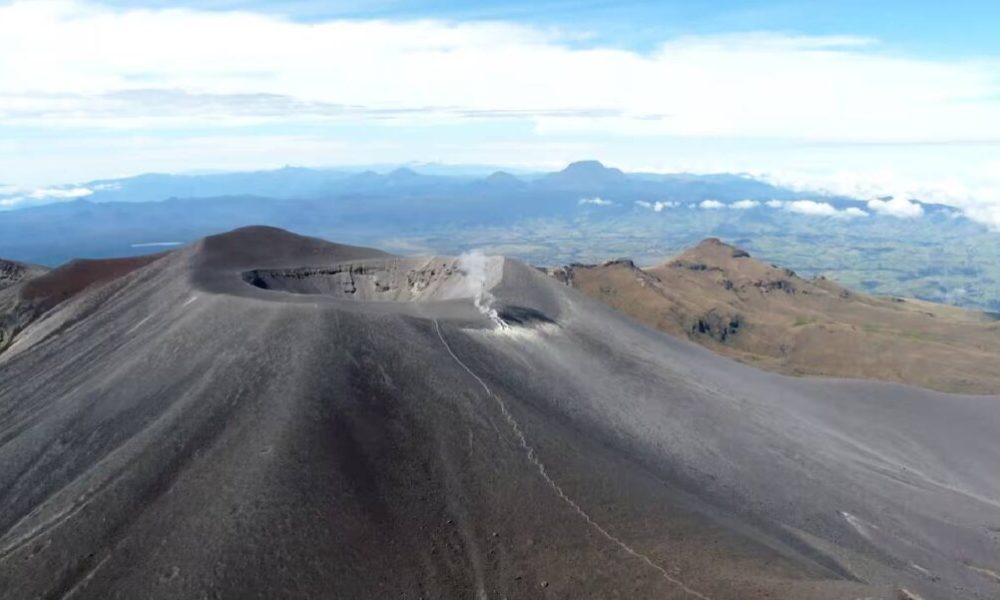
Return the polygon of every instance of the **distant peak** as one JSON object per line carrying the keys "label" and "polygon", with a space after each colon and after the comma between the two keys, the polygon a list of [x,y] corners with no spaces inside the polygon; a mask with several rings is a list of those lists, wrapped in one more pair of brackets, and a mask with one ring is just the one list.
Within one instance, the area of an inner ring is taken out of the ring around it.
{"label": "distant peak", "polygon": [[721,250],[725,250],[729,251],[731,257],[738,258],[750,257],[749,253],[742,249],[727,243],[716,237],[709,237],[698,243],[692,250],[696,251],[701,250],[711,250],[716,251]]}
{"label": "distant peak", "polygon": [[607,168],[598,160],[589,159],[591,160],[586,160],[576,161],[569,164],[566,168],[566,170],[578,169],[587,168],[595,168],[600,169]]}
{"label": "distant peak", "polygon": [[388,173],[388,176],[395,179],[408,178],[412,178],[419,177],[419,174],[415,171],[407,167],[400,167]]}
{"label": "distant peak", "polygon": [[748,252],[729,244],[715,237],[710,237],[689,248],[673,259],[667,262],[664,266],[681,267],[697,270],[724,270],[730,268],[755,268],[766,269],[767,265],[752,258]]}
{"label": "distant peak", "polygon": [[624,174],[619,169],[606,167],[604,164],[597,160],[583,160],[570,163],[561,173],[603,173]]}
{"label": "distant peak", "polygon": [[549,174],[544,179],[546,184],[568,189],[589,190],[624,183],[629,179],[620,169],[606,167],[601,162],[594,160],[573,162],[561,171]]}
{"label": "distant peak", "polygon": [[632,259],[625,257],[621,257],[609,260],[602,263],[601,266],[605,267],[614,266],[624,266],[631,269],[637,269],[636,265]]}
{"label": "distant peak", "polygon": [[513,175],[504,171],[496,171],[485,178],[485,181],[492,184],[500,184],[521,183],[520,179]]}

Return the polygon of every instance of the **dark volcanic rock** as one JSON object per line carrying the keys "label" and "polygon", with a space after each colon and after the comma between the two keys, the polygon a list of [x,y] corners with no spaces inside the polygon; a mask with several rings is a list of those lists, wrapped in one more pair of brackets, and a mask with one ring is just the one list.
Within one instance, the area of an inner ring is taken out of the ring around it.
{"label": "dark volcanic rock", "polygon": [[710,310],[695,321],[691,328],[692,334],[708,336],[722,343],[726,343],[730,338],[738,333],[743,324],[742,318],[738,315],[728,315],[722,314],[714,310]]}
{"label": "dark volcanic rock", "polygon": [[44,267],[34,265],[30,265],[15,261],[0,259],[0,290],[44,274],[48,269]]}
{"label": "dark volcanic rock", "polygon": [[[996,570],[996,546],[984,527],[1000,524],[1000,409],[996,398],[949,396],[895,385],[788,378],[760,372],[645,328],[515,260],[488,262],[488,276],[504,328],[474,306],[471,296],[482,288],[466,268],[443,275],[448,258],[398,259],[373,250],[336,245],[267,228],[250,228],[203,240],[103,283],[87,285],[27,326],[0,359],[0,598],[498,598],[507,597],[735,599],[893,597],[903,588],[926,598],[987,598],[997,589],[985,573]],[[356,292],[347,297],[335,285],[279,286],[334,271],[353,275]],[[381,296],[371,277],[390,288],[427,269],[436,273],[422,290]]]}

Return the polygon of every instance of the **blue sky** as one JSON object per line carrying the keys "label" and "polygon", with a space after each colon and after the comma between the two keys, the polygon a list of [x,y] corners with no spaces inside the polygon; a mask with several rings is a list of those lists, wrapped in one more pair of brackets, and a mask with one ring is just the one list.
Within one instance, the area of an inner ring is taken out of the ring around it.
{"label": "blue sky", "polygon": [[19,190],[146,172],[269,168],[287,164],[323,166],[414,161],[493,164],[548,170],[579,158],[597,158],[629,170],[751,173],[783,183],[858,195],[899,194],[952,204],[1000,221],[1000,3],[963,0],[948,2],[601,2],[524,1],[502,2],[351,2],[220,0],[185,3],[150,1],[33,0],[0,3],[0,185]]}
{"label": "blue sky", "polygon": [[261,0],[213,0],[193,2],[114,0],[112,6],[158,8],[184,6],[217,11],[244,10],[273,13],[308,23],[337,18],[365,19],[374,18],[403,19],[504,20],[590,31],[603,42],[641,50],[672,36],[740,31],[792,31],[812,35],[853,34],[878,38],[902,52],[934,56],[976,56],[986,53],[1000,53],[1000,3],[984,0],[956,0],[948,2],[925,0],[825,0],[772,1],[718,0],[712,2],[674,1],[546,1],[518,0],[505,2],[475,1],[360,1],[356,2],[303,0],[276,2]]}

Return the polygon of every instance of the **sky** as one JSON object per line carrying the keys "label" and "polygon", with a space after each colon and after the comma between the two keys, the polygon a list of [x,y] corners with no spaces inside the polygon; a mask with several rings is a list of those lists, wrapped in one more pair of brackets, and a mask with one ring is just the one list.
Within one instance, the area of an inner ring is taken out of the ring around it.
{"label": "sky", "polygon": [[557,169],[574,160],[594,158],[629,171],[747,172],[781,184],[867,197],[897,195],[956,205],[977,219],[1000,227],[1000,3],[981,1],[744,1],[548,1],[472,2],[204,0],[200,2],[35,0],[0,3],[0,189],[45,191],[46,186],[143,173],[423,162],[492,164],[531,169]]}

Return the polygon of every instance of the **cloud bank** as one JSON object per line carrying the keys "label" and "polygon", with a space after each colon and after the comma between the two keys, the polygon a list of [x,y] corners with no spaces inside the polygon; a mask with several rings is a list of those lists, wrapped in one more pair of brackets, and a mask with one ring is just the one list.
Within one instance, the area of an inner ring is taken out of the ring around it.
{"label": "cloud bank", "polygon": [[186,9],[116,9],[80,0],[32,0],[0,6],[0,55],[18,59],[0,62],[0,115],[6,122],[71,124],[104,127],[144,127],[194,122],[217,126],[301,119],[358,119],[410,122],[516,118],[532,121],[540,132],[592,130],[643,135],[765,136],[830,140],[917,140],[1000,139],[1000,80],[997,60],[928,60],[905,57],[879,47],[878,41],[848,36],[814,37],[774,33],[730,34],[670,38],[646,53],[582,42],[578,35],[509,22],[452,22],[436,20],[333,20],[304,24],[267,14]]}
{"label": "cloud bank", "polygon": [[40,188],[32,190],[21,190],[13,186],[0,187],[0,208],[10,209],[25,205],[72,200],[86,197],[92,195],[96,191],[90,188],[77,186],[69,187]]}
{"label": "cloud bank", "polygon": [[868,201],[867,205],[870,210],[876,213],[901,218],[914,218],[922,216],[924,212],[923,208],[919,203],[909,200],[903,195],[894,195],[889,197],[873,199]]}
{"label": "cloud bank", "polygon": [[[710,172],[762,172],[797,160],[811,191],[838,165],[878,155],[885,165],[904,165],[901,180],[883,186],[879,173],[846,173],[833,187],[880,188],[848,196],[875,199],[868,209],[877,214],[913,217],[919,208],[883,197],[905,189],[907,197],[959,206],[971,217],[1000,227],[1000,166],[993,157],[1000,146],[1000,56],[927,58],[910,56],[875,39],[847,35],[813,36],[768,32],[668,37],[640,52],[597,42],[580,32],[498,21],[331,19],[305,23],[254,11],[111,7],[85,0],[20,0],[0,5],[0,179],[30,185],[125,175],[151,170],[252,169],[294,164],[328,165],[334,162],[469,161],[546,168],[598,153],[631,170]],[[938,179],[914,186],[913,179],[927,167],[947,163],[938,148],[960,145],[969,154],[948,162]],[[900,157],[904,148],[931,148],[918,158]],[[411,132],[415,127],[435,128],[432,142]],[[692,157],[701,143],[700,157],[649,163],[656,156]],[[765,152],[760,140],[792,145]],[[495,134],[514,123],[518,138]],[[478,126],[463,138],[446,136]]]}
{"label": "cloud bank", "polygon": [[856,207],[850,207],[843,209],[838,209],[828,202],[812,200],[801,200],[785,201],[771,200],[766,203],[767,207],[786,210],[793,213],[806,215],[828,217],[849,219],[868,216],[868,213],[861,209]]}

